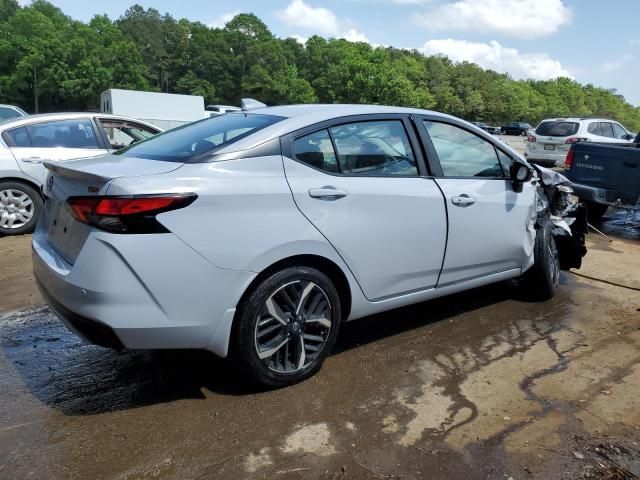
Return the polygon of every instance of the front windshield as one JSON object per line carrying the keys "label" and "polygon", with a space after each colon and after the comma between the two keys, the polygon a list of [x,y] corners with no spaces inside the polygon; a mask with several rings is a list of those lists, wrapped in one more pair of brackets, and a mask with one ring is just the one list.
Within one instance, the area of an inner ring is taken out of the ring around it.
{"label": "front windshield", "polygon": [[228,145],[257,131],[284,119],[283,117],[268,115],[246,113],[231,113],[194,122],[162,133],[140,142],[134,144],[115,153],[117,155],[146,159],[177,162],[184,163],[193,162],[218,149]]}

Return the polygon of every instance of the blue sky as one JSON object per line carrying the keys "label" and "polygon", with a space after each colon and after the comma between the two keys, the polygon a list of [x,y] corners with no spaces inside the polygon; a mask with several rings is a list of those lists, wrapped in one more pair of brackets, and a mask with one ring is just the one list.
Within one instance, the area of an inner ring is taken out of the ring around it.
{"label": "blue sky", "polygon": [[138,0],[111,0],[107,3],[72,0],[51,0],[56,5],[73,18],[86,21],[96,14],[105,13],[115,20],[133,3],[170,13],[173,17],[200,21],[210,25],[222,25],[237,12],[251,12],[260,17],[277,36],[303,39],[315,34],[367,41],[371,44],[420,49],[428,54],[442,53],[457,61],[468,60],[501,72],[507,72],[516,78],[552,78],[560,75],[573,77],[580,82],[616,89],[633,105],[640,106],[640,89],[637,84],[640,73],[640,30],[637,26],[638,0],[616,0],[605,2],[590,0],[268,0],[236,0],[232,1],[200,0]]}

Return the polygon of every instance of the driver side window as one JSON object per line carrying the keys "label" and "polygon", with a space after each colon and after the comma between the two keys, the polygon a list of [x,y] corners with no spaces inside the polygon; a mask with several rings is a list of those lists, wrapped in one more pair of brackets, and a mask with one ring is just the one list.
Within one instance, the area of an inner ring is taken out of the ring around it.
{"label": "driver side window", "polygon": [[437,154],[445,177],[505,177],[504,173],[495,148],[491,143],[476,135],[461,128],[449,124],[424,120],[424,124]]}

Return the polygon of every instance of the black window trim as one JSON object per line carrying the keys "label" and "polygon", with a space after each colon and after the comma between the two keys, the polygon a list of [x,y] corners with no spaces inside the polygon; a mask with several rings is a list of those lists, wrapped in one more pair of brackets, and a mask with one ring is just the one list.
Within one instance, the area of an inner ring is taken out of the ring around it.
{"label": "black window trim", "polygon": [[[483,131],[478,132],[473,130],[463,122],[452,118],[426,114],[414,114],[412,116],[420,137],[427,153],[427,158],[434,178],[451,179],[472,179],[495,180],[510,181],[509,172],[504,172],[503,166],[498,157],[497,151],[500,151],[514,162],[515,160],[512,154],[508,152],[493,139],[490,134]],[[496,155],[496,160],[503,173],[503,177],[486,177],[464,176],[445,176],[441,166],[439,157],[426,128],[423,122],[428,121],[443,123],[459,128],[468,132],[489,142],[494,148]]]}
{"label": "black window trim", "polygon": [[[282,155],[298,163],[330,176],[356,178],[430,178],[423,150],[411,120],[411,115],[407,113],[388,113],[386,114],[361,114],[338,117],[313,124],[294,131],[280,137]],[[338,164],[340,169],[340,161],[330,128],[346,124],[379,121],[400,120],[404,128],[416,162],[417,175],[361,175],[352,173],[332,172],[320,169],[304,163],[295,158],[293,154],[293,142],[302,137],[323,130],[327,130],[332,143]]]}

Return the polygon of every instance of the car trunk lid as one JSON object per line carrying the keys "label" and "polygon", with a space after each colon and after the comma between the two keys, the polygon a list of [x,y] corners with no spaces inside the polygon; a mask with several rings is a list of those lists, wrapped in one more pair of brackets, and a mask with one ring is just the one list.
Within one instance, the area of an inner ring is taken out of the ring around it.
{"label": "car trunk lid", "polygon": [[169,172],[179,168],[184,164],[172,162],[142,160],[130,157],[110,156],[94,159],[87,159],[55,163],[44,163],[48,171],[42,188],[45,198],[45,212],[44,225],[46,229],[49,243],[68,263],[73,264],[93,227],[78,221],[73,214],[68,202],[69,197],[104,195],[111,181],[123,177],[137,177],[155,175]]}

